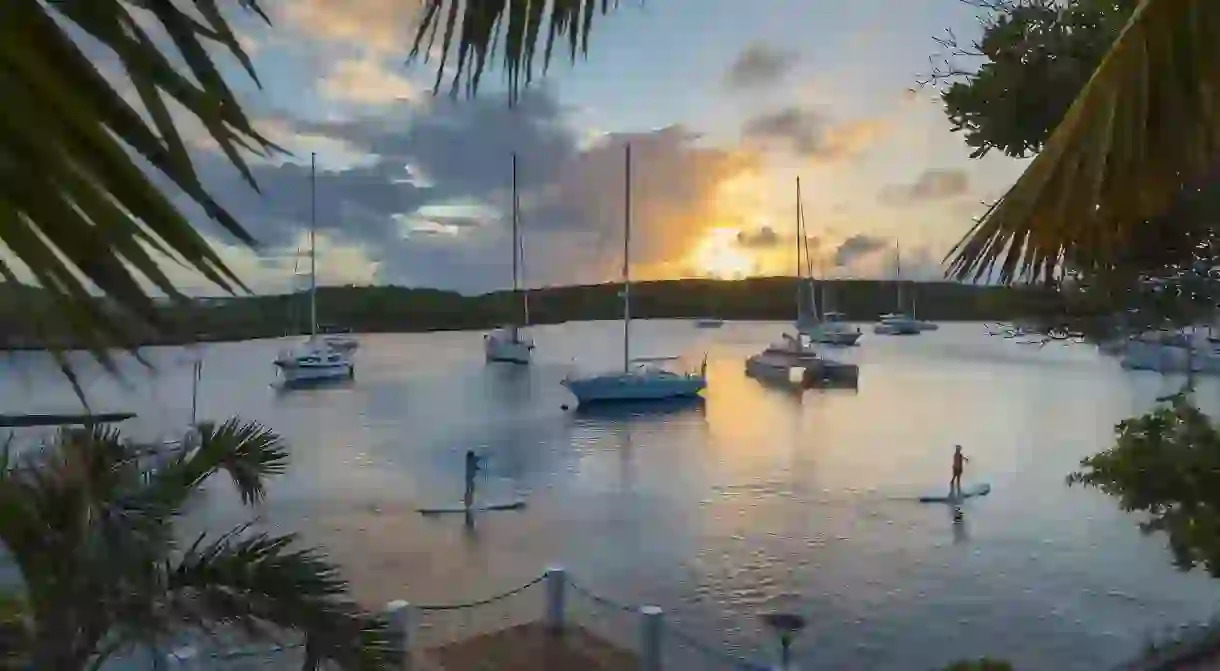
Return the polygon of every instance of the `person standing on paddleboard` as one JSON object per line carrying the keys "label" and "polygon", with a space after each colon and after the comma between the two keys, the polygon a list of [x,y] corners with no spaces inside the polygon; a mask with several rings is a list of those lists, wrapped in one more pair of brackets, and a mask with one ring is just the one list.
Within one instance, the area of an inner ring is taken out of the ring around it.
{"label": "person standing on paddleboard", "polygon": [[473,450],[468,450],[465,457],[465,485],[464,504],[467,509],[471,508],[473,505],[475,486],[475,480],[477,472],[481,469],[479,463],[479,458]]}
{"label": "person standing on paddleboard", "polygon": [[964,462],[970,461],[962,454],[962,447],[956,444],[952,464],[952,475],[950,483],[950,495],[961,492],[961,477],[963,472]]}

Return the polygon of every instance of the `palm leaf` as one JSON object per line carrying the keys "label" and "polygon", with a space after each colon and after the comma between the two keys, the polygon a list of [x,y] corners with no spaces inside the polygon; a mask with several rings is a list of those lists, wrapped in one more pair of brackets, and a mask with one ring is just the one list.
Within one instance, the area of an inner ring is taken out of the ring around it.
{"label": "palm leaf", "polygon": [[347,584],[339,575],[338,569],[315,550],[297,548],[295,535],[273,536],[263,533],[249,534],[245,525],[209,542],[201,535],[175,565],[169,566],[166,581],[169,597],[164,612],[177,621],[198,626],[217,622],[252,639],[275,640],[277,632],[305,632],[310,668],[318,668],[316,663],[329,660],[349,669],[392,669],[400,655],[392,644],[387,620],[367,615],[346,597]]}
{"label": "palm leaf", "polygon": [[1220,4],[1209,0],[1143,0],[1042,151],[1003,198],[994,204],[950,254],[950,274],[961,279],[977,279],[993,269],[1004,282],[1020,278],[1050,277],[1068,265],[1087,271],[1116,268],[1138,239],[1148,238],[1140,232],[1170,210],[1186,185],[1189,189],[1214,173],[1220,148],[1220,11]]}
{"label": "palm leaf", "polygon": [[422,58],[425,63],[429,62],[441,28],[439,63],[436,68],[435,92],[441,87],[456,37],[457,60],[451,81],[451,93],[456,94],[463,86],[468,96],[476,93],[483,73],[503,31],[503,66],[511,103],[516,100],[521,90],[533,81],[538,43],[546,23],[545,50],[541,57],[543,75],[549,66],[555,44],[566,38],[570,57],[574,63],[578,54],[587,55],[593,18],[598,9],[604,15],[618,7],[618,0],[425,0],[422,18],[416,34],[409,59]]}
{"label": "palm leaf", "polygon": [[[245,288],[183,214],[155,185],[151,175],[157,174],[201,208],[206,215],[244,243],[255,241],[202,186],[166,106],[167,95],[198,120],[236,168],[254,186],[242,152],[268,153],[280,150],[255,131],[207,52],[210,43],[231,52],[250,71],[249,60],[213,0],[191,0],[199,18],[170,4],[135,0],[69,1],[16,0],[5,4],[0,30],[0,137],[0,242],[29,268],[36,282],[53,296],[73,334],[88,344],[96,357],[108,362],[105,346],[132,343],[134,331],[161,326],[153,303],[136,279],[139,274],[170,297],[181,298],[150,253],[157,252],[198,271],[227,292]],[[66,31],[69,23],[116,56],[128,84],[140,96],[147,119],[121,96],[115,82],[103,75]],[[161,28],[186,65],[185,71],[174,66],[133,15],[137,11]],[[96,293],[106,297],[116,309],[99,309]],[[262,15],[256,2],[245,0],[239,6]]]}

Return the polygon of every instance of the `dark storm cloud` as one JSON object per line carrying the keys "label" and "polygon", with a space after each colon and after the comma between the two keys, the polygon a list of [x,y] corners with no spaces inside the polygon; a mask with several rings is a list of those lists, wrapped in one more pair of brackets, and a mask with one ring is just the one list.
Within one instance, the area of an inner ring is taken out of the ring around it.
{"label": "dark storm cloud", "polygon": [[736,237],[738,245],[744,248],[753,249],[769,249],[778,246],[781,240],[780,236],[776,233],[774,229],[768,226],[764,226],[755,230],[738,232]]}
{"label": "dark storm cloud", "polygon": [[891,241],[885,238],[866,234],[856,234],[845,239],[835,250],[832,256],[834,265],[842,267],[850,266],[862,257],[870,255],[890,245]]}
{"label": "dark storm cloud", "polygon": [[747,143],[773,149],[789,151],[804,158],[819,160],[834,160],[850,157],[867,148],[886,132],[889,124],[882,118],[861,118],[843,121],[837,121],[817,109],[797,106],[790,106],[759,114],[748,119],[742,124],[741,135]]}
{"label": "dark storm cloud", "polygon": [[793,106],[761,114],[746,120],[742,127],[742,134],[745,139],[765,143],[779,143],[789,147],[798,154],[807,155],[815,155],[826,149],[822,138],[828,124],[826,116],[816,111]]}
{"label": "dark storm cloud", "polygon": [[[401,103],[377,115],[337,121],[309,122],[281,118],[276,121],[300,138],[343,144],[345,152],[365,159],[338,169],[334,158],[320,151],[317,179],[318,230],[341,243],[359,245],[378,265],[378,281],[482,292],[510,283],[511,247],[508,237],[512,152],[516,152],[527,280],[530,284],[599,281],[618,271],[623,227],[623,145],[630,141],[633,151],[633,264],[659,263],[683,252],[709,225],[716,188],[724,181],[758,166],[752,155],[701,146],[697,136],[677,126],[646,133],[609,135],[584,146],[554,98],[545,89],[534,89],[510,111],[496,95],[465,102],[436,97],[421,104]],[[270,252],[292,246],[309,222],[309,166],[298,163],[252,165],[264,195],[250,191],[217,154],[205,153],[199,166],[204,180]]]}
{"label": "dark storm cloud", "polygon": [[969,189],[969,179],[964,171],[953,169],[928,169],[919,174],[913,182],[905,184],[893,184],[883,187],[878,195],[878,201],[890,205],[902,205],[918,202],[949,199],[965,194]]}
{"label": "dark storm cloud", "polygon": [[725,86],[731,89],[744,89],[764,87],[778,83],[792,68],[796,59],[794,53],[763,44],[755,43],[746,47],[737,57],[725,74]]}

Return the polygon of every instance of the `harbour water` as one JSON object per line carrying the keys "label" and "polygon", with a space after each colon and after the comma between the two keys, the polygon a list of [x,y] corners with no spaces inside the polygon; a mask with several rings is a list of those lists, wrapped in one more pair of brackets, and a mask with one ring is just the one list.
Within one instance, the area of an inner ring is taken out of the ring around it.
{"label": "harbour water", "polygon": [[[759,654],[767,639],[756,617],[782,596],[810,619],[796,647],[802,669],[925,669],[958,658],[988,655],[1031,669],[1098,669],[1136,654],[1149,630],[1212,615],[1218,590],[1214,580],[1172,569],[1162,536],[1144,537],[1110,497],[1063,484],[1081,458],[1109,446],[1115,422],[1141,411],[1181,381],[1123,369],[1088,346],[1031,346],[984,335],[982,325],[958,324],[904,339],[872,336],[840,356],[860,364],[859,390],[794,393],[761,385],[743,375],[743,359],[778,337],[782,324],[734,323],[709,331],[678,320],[633,323],[636,355],[709,354],[707,401],[662,413],[578,413],[560,408],[572,400],[558,383],[576,358],[584,365],[610,367],[622,360],[620,323],[574,323],[534,329],[537,361],[531,368],[484,364],[480,333],[362,335],[354,385],[281,394],[270,387],[277,341],[206,345],[199,406],[201,418],[240,416],[265,423],[289,439],[293,457],[290,472],[273,483],[268,501],[258,512],[243,511],[218,485],[193,524],[222,527],[256,515],[274,530],[296,530],[342,562],[359,598],[373,605],[397,598],[430,603],[475,599],[522,584],[553,563],[562,565],[587,588],[623,602],[657,604],[682,629],[745,654]],[[189,422],[192,369],[187,349],[149,350],[155,375],[128,363],[126,385],[107,379],[87,364],[81,369],[94,410],[134,409],[141,415],[123,426],[134,435],[166,438]],[[71,390],[44,355],[7,354],[0,399],[7,412],[65,411],[76,406]],[[469,530],[459,518],[419,516],[416,506],[457,503],[466,449],[486,454],[487,480],[479,486],[488,499],[520,493],[529,499],[525,511],[483,514]],[[918,504],[915,496],[946,489],[954,443],[970,458],[965,481],[992,483],[991,495],[969,501],[956,518],[950,506]],[[1198,393],[1204,408],[1220,407],[1220,388],[1205,379]]]}

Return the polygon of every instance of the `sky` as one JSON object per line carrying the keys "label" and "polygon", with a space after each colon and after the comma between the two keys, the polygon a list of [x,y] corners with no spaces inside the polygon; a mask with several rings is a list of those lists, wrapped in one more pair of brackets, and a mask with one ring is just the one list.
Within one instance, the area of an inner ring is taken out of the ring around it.
{"label": "sky", "polygon": [[[963,39],[978,34],[975,9],[957,0],[754,0],[627,0],[612,14],[595,20],[588,58],[571,64],[563,53],[512,109],[507,105],[502,70],[489,70],[475,99],[433,95],[431,66],[408,62],[417,0],[267,0],[272,26],[239,15],[235,23],[263,84],[259,89],[229,58],[222,65],[259,129],[293,154],[252,164],[262,195],[251,190],[203,132],[183,121],[203,182],[260,242],[257,248],[246,248],[186,207],[231,267],[257,293],[279,293],[299,285],[310,218],[310,152],[317,152],[316,209],[319,278],[322,284],[395,284],[478,293],[512,287],[512,157],[516,153],[523,284],[537,287],[618,280],[623,263],[625,145],[632,151],[631,273],[634,280],[794,274],[797,179],[817,273],[831,277],[892,278],[897,248],[904,278],[927,280],[942,277],[940,261],[978,215],[1016,179],[1025,163],[1000,156],[972,159],[960,136],[952,132],[933,90],[912,90],[947,28]],[[176,267],[172,276],[190,294],[217,294],[204,280]]]}

